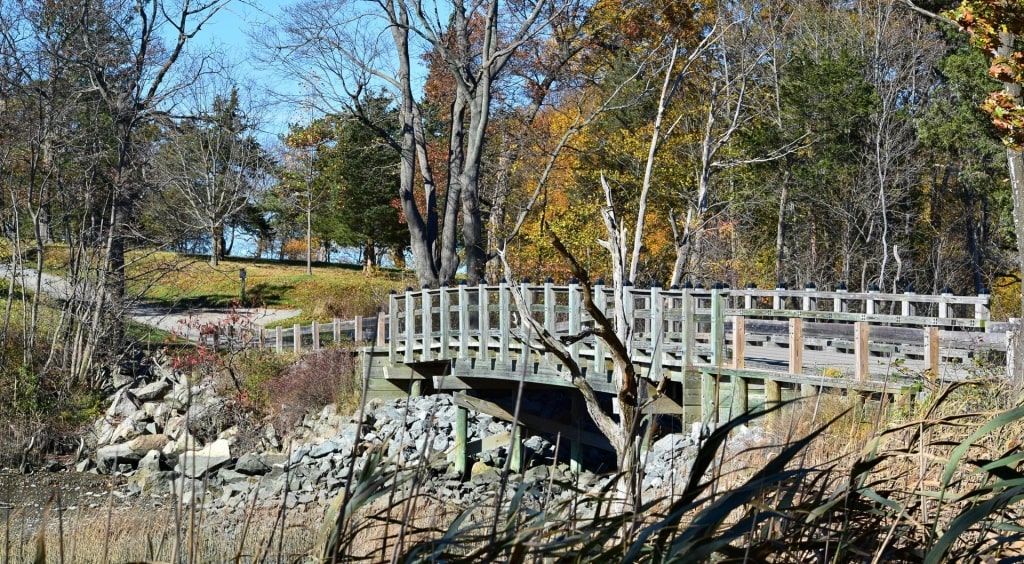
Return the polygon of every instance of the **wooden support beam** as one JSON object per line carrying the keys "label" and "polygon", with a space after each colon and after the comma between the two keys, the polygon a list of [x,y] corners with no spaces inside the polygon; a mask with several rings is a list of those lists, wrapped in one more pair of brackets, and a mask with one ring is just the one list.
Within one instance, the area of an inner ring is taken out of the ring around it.
{"label": "wooden support beam", "polygon": [[278,354],[283,354],[284,348],[283,330],[282,326],[276,326],[275,343],[275,349]]}
{"label": "wooden support beam", "polygon": [[455,443],[454,450],[455,454],[454,467],[454,471],[459,475],[465,477],[467,470],[468,413],[467,408],[457,404],[456,410],[455,425]]}
{"label": "wooden support beam", "polygon": [[523,437],[523,425],[515,425],[509,439],[507,450],[508,456],[511,458],[509,466],[510,471],[517,473],[521,473],[525,468],[525,463],[524,451],[522,443]]}
{"label": "wooden support beam", "polygon": [[746,378],[735,376],[731,376],[732,398],[732,410],[733,416],[746,412],[749,408],[749,384]]}
{"label": "wooden support beam", "polygon": [[926,371],[929,381],[934,384],[938,382],[941,364],[939,333],[938,327],[929,327],[925,334],[925,343]]}
{"label": "wooden support beam", "polygon": [[788,330],[789,342],[789,348],[788,369],[791,374],[803,374],[803,350],[804,346],[803,339],[803,320],[799,318],[790,318]]}
{"label": "wooden support beam", "polygon": [[718,376],[709,372],[701,374],[701,420],[705,423],[717,423],[718,417],[717,411],[719,403],[717,395],[718,387]]}
{"label": "wooden support beam", "polygon": [[[337,346],[341,341],[341,327],[342,321],[336,317],[332,319],[332,337],[334,345]],[[355,344],[360,344],[361,338],[362,317],[357,315],[354,324],[355,327],[354,332],[354,336],[353,340]]]}
{"label": "wooden support beam", "polygon": [[746,331],[745,317],[741,316],[733,316],[733,335],[732,340],[733,344],[732,361],[732,367],[736,369],[741,369],[745,367],[745,353]]}
{"label": "wooden support beam", "polygon": [[293,324],[293,352],[296,354],[300,354],[302,350],[302,341],[301,324]]}
{"label": "wooden support beam", "polygon": [[319,324],[315,320],[311,322],[312,351],[320,351],[320,345]]}
{"label": "wooden support beam", "polygon": [[854,373],[857,380],[861,382],[866,382],[869,378],[869,370],[870,366],[869,362],[870,350],[869,344],[870,332],[870,325],[865,322],[857,322],[854,327],[855,359],[855,368]]}
{"label": "wooden support beam", "polygon": [[[377,316],[376,339],[376,345],[379,347],[383,347],[387,344],[388,334],[388,320],[384,311],[379,311]],[[398,331],[396,331],[390,335],[396,335]],[[394,341],[394,338],[390,339]]]}

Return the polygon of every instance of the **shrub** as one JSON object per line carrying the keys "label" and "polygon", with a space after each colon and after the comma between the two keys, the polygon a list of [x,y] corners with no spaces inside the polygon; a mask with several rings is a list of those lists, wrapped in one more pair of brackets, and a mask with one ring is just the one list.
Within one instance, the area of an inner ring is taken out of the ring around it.
{"label": "shrub", "polygon": [[355,379],[357,362],[354,349],[345,347],[324,349],[304,356],[283,371],[279,376],[268,378],[261,383],[261,390],[266,396],[271,416],[285,428],[292,426],[307,412],[320,409],[329,404],[336,404],[340,412],[354,409],[358,404],[359,389]]}

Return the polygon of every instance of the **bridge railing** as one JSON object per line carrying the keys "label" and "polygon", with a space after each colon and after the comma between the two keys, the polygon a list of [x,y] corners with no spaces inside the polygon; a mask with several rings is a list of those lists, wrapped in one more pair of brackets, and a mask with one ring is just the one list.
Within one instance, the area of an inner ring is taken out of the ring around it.
{"label": "bridge railing", "polygon": [[[793,374],[841,371],[860,380],[868,379],[870,371],[891,370],[898,364],[908,370],[938,370],[943,363],[967,363],[982,351],[1006,351],[1007,326],[990,320],[988,295],[968,296],[776,289],[630,288],[622,294],[623,309],[632,329],[629,341],[646,374],[655,379],[703,366],[744,368],[744,356],[755,349],[764,366]],[[371,317],[262,331],[255,342],[282,352],[313,350],[330,341],[374,343],[394,364],[470,359],[478,366],[503,366],[526,361],[557,366],[556,360],[531,348],[508,283],[496,285],[460,286],[413,290],[391,295],[388,312]],[[581,285],[532,284],[525,281],[516,285],[528,304],[530,316],[557,335],[579,335],[595,325],[584,305]],[[590,337],[574,341],[568,349],[589,377],[610,380],[608,352],[600,340]],[[594,285],[593,298],[600,311],[613,320],[615,298],[610,287]]]}
{"label": "bridge railing", "polygon": [[[939,340],[954,349],[958,340],[966,342],[962,357],[968,357],[980,346],[1005,351],[1005,333],[992,331],[988,295],[968,296],[838,291],[701,288],[667,289],[654,287],[647,289],[631,288],[622,294],[623,309],[632,328],[631,343],[638,355],[648,359],[652,373],[658,373],[666,361],[685,368],[702,363],[717,364],[727,358],[735,358],[745,343],[736,343],[735,328],[743,319],[751,329],[741,337],[757,345],[759,331],[777,334],[760,340],[786,347],[795,336],[812,349],[828,346],[833,353],[853,352],[858,342],[884,352],[885,346],[901,342],[914,351],[909,355],[927,365]],[[531,355],[508,284],[412,290],[390,296],[387,338],[390,362],[410,363],[472,357],[478,361],[501,363]],[[580,285],[565,285],[517,283],[534,319],[556,334],[575,335],[594,325],[590,315],[584,310]],[[569,350],[591,374],[606,372],[606,355],[602,343],[591,337],[573,342]],[[614,296],[608,286],[594,285],[593,300],[606,316],[613,317]],[[826,325],[834,335],[814,341]],[[885,328],[872,331],[873,337],[860,336],[864,327]]]}

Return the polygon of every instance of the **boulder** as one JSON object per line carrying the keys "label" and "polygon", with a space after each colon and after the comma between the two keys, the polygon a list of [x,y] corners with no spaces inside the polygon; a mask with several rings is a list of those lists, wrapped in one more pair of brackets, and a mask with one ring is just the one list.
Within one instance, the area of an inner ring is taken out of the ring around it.
{"label": "boulder", "polygon": [[217,440],[196,451],[185,451],[179,458],[178,468],[186,477],[198,479],[214,471],[231,460],[230,443],[226,440]]}
{"label": "boulder", "polygon": [[156,400],[162,398],[171,388],[171,383],[165,379],[159,379],[159,380],[130,391],[139,400],[145,402]]}
{"label": "boulder", "polygon": [[235,470],[240,473],[248,475],[262,475],[270,472],[271,466],[260,455],[252,453],[247,453],[239,458],[235,465]]}

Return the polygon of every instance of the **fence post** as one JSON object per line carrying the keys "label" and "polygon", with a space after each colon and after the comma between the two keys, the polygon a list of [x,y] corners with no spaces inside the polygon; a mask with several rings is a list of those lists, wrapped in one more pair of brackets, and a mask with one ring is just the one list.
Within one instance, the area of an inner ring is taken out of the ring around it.
{"label": "fence post", "polygon": [[[545,281],[543,293],[544,326],[550,335],[556,335],[556,329],[555,325],[556,319],[556,308],[557,302],[554,290],[552,277],[548,277]],[[549,352],[544,355],[546,361],[550,364],[555,357]]]}
{"label": "fence post", "polygon": [[293,324],[293,350],[295,354],[300,354],[302,349],[302,339],[301,324]]}
{"label": "fence post", "polygon": [[[332,339],[336,347],[341,341],[341,320],[335,316],[332,320]],[[358,328],[354,334],[354,343],[358,344],[360,341]],[[361,317],[357,315],[355,323],[357,327],[361,327],[360,323]]]}
{"label": "fence post", "polygon": [[283,340],[283,330],[282,326],[276,326],[275,344],[276,352],[279,354],[283,354],[284,349]]}
{"label": "fence post", "polygon": [[318,322],[314,320],[311,324],[312,350],[316,351],[320,351],[320,343],[319,326]]}

